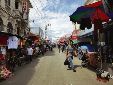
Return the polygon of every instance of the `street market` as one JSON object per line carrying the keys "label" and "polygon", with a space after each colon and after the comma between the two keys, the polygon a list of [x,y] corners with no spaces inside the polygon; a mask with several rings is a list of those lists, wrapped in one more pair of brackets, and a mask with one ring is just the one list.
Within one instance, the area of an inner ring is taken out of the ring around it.
{"label": "street market", "polygon": [[113,83],[113,32],[113,1],[111,0],[67,0],[69,1],[63,0],[0,0],[0,58],[0,85],[58,85],[104,85],[104,84],[108,85],[112,85]]}

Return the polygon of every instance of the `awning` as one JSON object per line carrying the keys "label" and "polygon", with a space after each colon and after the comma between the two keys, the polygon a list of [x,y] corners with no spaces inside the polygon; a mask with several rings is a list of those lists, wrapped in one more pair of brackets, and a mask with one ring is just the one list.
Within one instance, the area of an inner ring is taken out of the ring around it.
{"label": "awning", "polygon": [[21,36],[14,34],[4,32],[0,32],[0,36],[5,36],[3,35],[8,36],[16,36],[18,38],[23,39]]}
{"label": "awning", "polygon": [[8,36],[3,35],[1,36],[0,37],[0,45],[7,45]]}
{"label": "awning", "polygon": [[72,44],[77,44],[81,41],[78,40],[72,40]]}
{"label": "awning", "polygon": [[107,14],[113,21],[113,12],[111,12]]}

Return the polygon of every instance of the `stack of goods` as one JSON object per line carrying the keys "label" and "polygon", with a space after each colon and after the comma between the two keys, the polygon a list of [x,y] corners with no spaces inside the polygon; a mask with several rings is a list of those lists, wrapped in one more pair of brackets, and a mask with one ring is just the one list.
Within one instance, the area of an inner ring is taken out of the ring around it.
{"label": "stack of goods", "polygon": [[4,66],[1,66],[0,69],[0,79],[6,79],[10,77],[11,76],[11,72]]}

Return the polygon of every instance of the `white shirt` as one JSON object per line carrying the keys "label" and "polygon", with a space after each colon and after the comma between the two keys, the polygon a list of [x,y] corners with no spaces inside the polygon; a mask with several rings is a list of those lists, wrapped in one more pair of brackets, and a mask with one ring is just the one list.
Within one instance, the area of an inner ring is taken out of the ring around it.
{"label": "white shirt", "polygon": [[31,48],[27,48],[28,55],[33,55],[33,49]]}
{"label": "white shirt", "polygon": [[17,49],[18,47],[19,40],[18,39],[16,36],[12,36],[8,38],[10,39],[7,40],[8,45],[8,49]]}
{"label": "white shirt", "polygon": [[44,48],[46,48],[46,45],[44,45]]}
{"label": "white shirt", "polygon": [[1,50],[3,55],[6,55],[6,48],[3,48],[2,46]]}
{"label": "white shirt", "polygon": [[36,52],[40,51],[39,50],[39,47],[36,47]]}

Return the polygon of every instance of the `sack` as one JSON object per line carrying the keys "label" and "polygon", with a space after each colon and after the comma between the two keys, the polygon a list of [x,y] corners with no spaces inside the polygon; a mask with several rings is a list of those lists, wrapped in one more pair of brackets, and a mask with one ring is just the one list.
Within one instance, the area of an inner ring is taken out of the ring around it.
{"label": "sack", "polygon": [[69,65],[69,62],[67,58],[64,62],[64,65]]}

